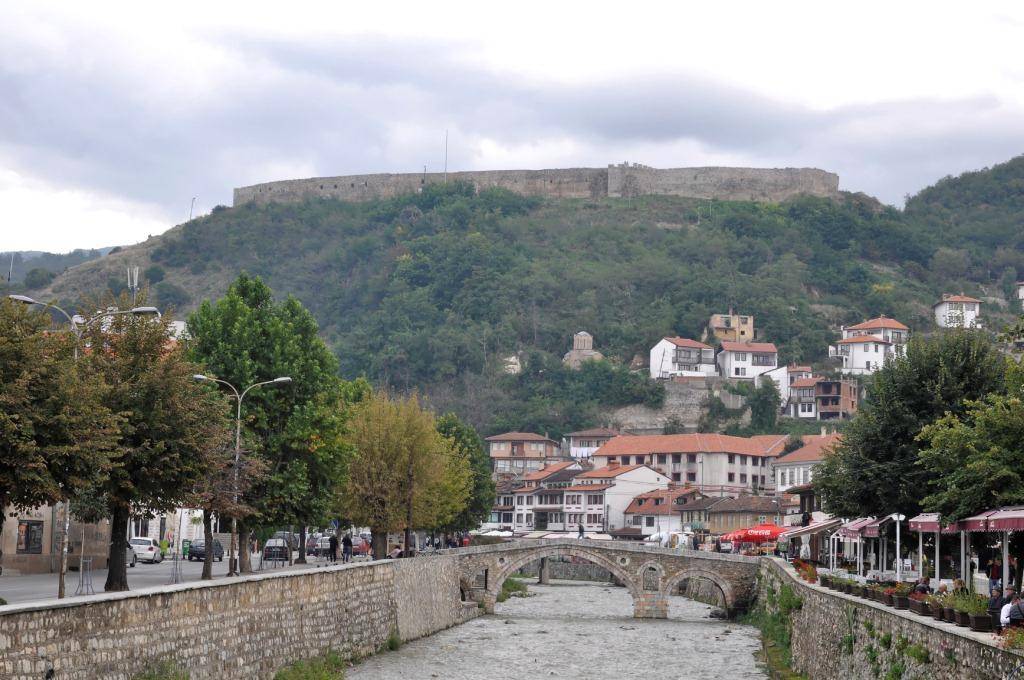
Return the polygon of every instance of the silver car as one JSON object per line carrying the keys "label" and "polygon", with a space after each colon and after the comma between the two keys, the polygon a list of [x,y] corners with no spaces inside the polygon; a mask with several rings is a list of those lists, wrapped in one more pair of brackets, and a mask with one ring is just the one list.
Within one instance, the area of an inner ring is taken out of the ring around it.
{"label": "silver car", "polygon": [[129,540],[129,544],[139,561],[143,561],[153,563],[160,563],[163,559],[159,543],[155,539],[144,537],[134,537]]}

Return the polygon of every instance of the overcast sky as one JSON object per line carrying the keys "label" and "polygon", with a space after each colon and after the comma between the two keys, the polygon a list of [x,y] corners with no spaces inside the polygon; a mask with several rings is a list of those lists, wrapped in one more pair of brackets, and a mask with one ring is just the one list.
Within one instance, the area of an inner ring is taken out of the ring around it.
{"label": "overcast sky", "polygon": [[893,205],[943,176],[998,163],[1024,152],[1024,14],[1019,3],[723,2],[710,3],[488,2],[443,3],[201,3],[5,2],[0,10],[0,249],[66,250],[137,242],[185,220],[194,195],[198,213],[231,202],[232,187],[279,179],[353,173],[440,170],[445,129],[449,130],[449,170],[604,166],[626,160],[661,167],[708,165],[818,167],[839,173],[844,190],[865,191]]}

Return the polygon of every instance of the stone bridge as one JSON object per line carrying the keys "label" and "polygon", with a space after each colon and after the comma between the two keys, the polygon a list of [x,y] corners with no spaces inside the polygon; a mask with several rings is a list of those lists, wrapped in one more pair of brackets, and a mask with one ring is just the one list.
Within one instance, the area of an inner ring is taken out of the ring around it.
{"label": "stone bridge", "polygon": [[675,550],[617,541],[565,539],[522,540],[441,551],[458,556],[461,588],[467,597],[483,604],[487,613],[493,613],[497,597],[505,580],[521,568],[535,561],[542,560],[541,578],[544,578],[544,561],[551,557],[568,557],[593,563],[610,572],[629,590],[634,602],[634,618],[666,618],[668,613],[668,598],[686,579],[706,579],[716,585],[724,596],[725,608],[730,614],[744,610],[755,595],[759,558],[690,550]]}

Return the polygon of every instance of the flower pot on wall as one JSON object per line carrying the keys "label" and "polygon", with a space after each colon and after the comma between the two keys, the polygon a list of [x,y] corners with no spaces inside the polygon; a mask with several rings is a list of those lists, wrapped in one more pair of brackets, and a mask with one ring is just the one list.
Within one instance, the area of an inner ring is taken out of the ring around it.
{"label": "flower pot on wall", "polygon": [[908,609],[909,604],[909,598],[904,595],[892,595],[893,602],[893,606],[897,609],[905,610]]}
{"label": "flower pot on wall", "polygon": [[956,610],[952,607],[943,607],[943,619],[948,622],[956,624]]}
{"label": "flower pot on wall", "polygon": [[956,622],[958,626],[964,627],[968,627],[971,625],[970,616],[967,612],[957,611],[956,614]]}
{"label": "flower pot on wall", "polygon": [[987,613],[983,614],[969,614],[971,631],[984,632],[991,632],[993,629],[993,624],[992,615]]}

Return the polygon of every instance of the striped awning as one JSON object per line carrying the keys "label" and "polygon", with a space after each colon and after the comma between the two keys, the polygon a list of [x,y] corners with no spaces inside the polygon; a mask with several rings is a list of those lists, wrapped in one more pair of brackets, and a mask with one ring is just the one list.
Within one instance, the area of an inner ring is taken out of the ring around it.
{"label": "striped awning", "polygon": [[806,526],[796,527],[785,532],[779,537],[779,540],[789,540],[796,537],[811,535],[837,528],[842,524],[842,519],[830,519],[819,522],[812,523]]}
{"label": "striped awning", "polygon": [[1014,531],[1024,529],[1024,506],[1013,506],[999,509],[988,514],[986,518],[986,531]]}
{"label": "striped awning", "polygon": [[[909,527],[911,531],[932,533],[940,531],[940,517],[938,513],[923,513],[909,520]],[[948,534],[956,533],[966,529],[958,523],[942,526],[941,533]]]}
{"label": "striped awning", "polygon": [[872,516],[865,518],[860,518],[850,521],[839,528],[838,533],[842,536],[848,538],[857,538],[861,536],[864,528],[875,520]]}

